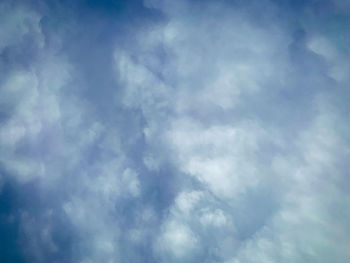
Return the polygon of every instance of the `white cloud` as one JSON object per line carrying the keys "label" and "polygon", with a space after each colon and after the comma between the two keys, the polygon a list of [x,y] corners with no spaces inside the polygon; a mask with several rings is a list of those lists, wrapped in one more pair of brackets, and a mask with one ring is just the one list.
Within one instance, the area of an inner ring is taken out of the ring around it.
{"label": "white cloud", "polygon": [[349,155],[350,148],[343,143],[341,137],[334,131],[337,121],[327,108],[327,102],[323,100],[317,106],[320,112],[307,130],[303,132],[297,140],[297,144],[301,152],[299,161],[295,163],[289,163],[287,158],[285,166],[279,168],[279,173],[288,169],[289,189],[281,198],[281,208],[269,223],[242,247],[237,258],[231,262],[277,262],[281,260],[291,262],[307,262],[311,259],[320,262],[346,262],[349,255],[346,249],[349,245],[350,240],[345,237],[349,230],[343,222],[347,216],[340,218],[331,211],[336,211],[341,207],[345,208],[350,206],[349,194],[340,189],[337,181],[342,179],[344,175],[337,165],[344,157]]}
{"label": "white cloud", "polygon": [[182,224],[175,221],[170,221],[163,226],[164,229],[159,240],[158,241],[156,249],[162,252],[168,253],[172,256],[177,260],[185,259],[192,254],[198,245],[198,241],[196,237],[192,231],[187,226]]}
{"label": "white cloud", "polygon": [[216,211],[210,212],[205,211],[201,217],[200,220],[203,225],[212,225],[218,227],[219,227],[223,226],[227,224],[227,219],[222,210],[218,209],[214,210]]}
{"label": "white cloud", "polygon": [[181,212],[186,214],[190,213],[195,205],[199,202],[202,197],[203,193],[202,193],[198,191],[193,191],[189,192],[183,192],[178,195],[175,201],[176,206]]}
{"label": "white cloud", "polygon": [[206,128],[194,121],[188,120],[180,120],[173,123],[167,137],[170,146],[178,158],[177,162],[181,170],[186,173],[195,176],[198,180],[207,184],[214,193],[218,196],[226,198],[233,198],[238,194],[244,192],[247,187],[256,185],[259,177],[259,174],[253,164],[248,161],[254,159],[257,148],[259,127],[249,124],[247,125],[243,124],[242,127],[226,126],[218,126]]}
{"label": "white cloud", "polygon": [[[337,237],[333,226],[335,218],[331,214],[332,205],[327,202],[321,191],[331,191],[336,197],[333,202],[338,203],[340,194],[347,201],[346,193],[341,191],[334,183],[344,177],[344,170],[337,167],[344,164],[343,157],[349,155],[346,142],[341,140],[346,129],[340,120],[335,121],[333,114],[337,115],[337,107],[331,99],[319,106],[318,98],[328,84],[325,80],[320,89],[308,86],[320,83],[313,79],[324,80],[324,76],[332,76],[339,86],[343,85],[346,74],[340,74],[340,58],[332,42],[322,38],[307,38],[306,46],[299,40],[293,39],[291,29],[275,22],[273,5],[261,22],[265,26],[260,26],[244,9],[239,11],[221,4],[202,4],[199,13],[196,5],[185,1],[168,5],[166,1],[147,1],[146,6],[161,10],[168,19],[164,26],[142,33],[140,37],[146,45],[133,47],[128,64],[119,68],[126,87],[128,107],[140,107],[148,124],[144,131],[149,148],[148,156],[152,157],[149,167],[156,162],[158,167],[169,161],[174,165],[179,178],[191,176],[203,191],[198,192],[189,179],[183,179],[183,191],[179,193],[169,211],[160,240],[166,240],[176,249],[176,240],[189,240],[181,231],[183,226],[189,227],[198,240],[198,253],[187,253],[208,258],[214,257],[220,262],[302,262],[315,261],[326,262],[339,253],[338,262],[350,257],[343,246],[331,245],[340,238],[348,245],[344,237]],[[262,203],[247,202],[259,191],[270,191],[277,206],[265,214],[263,210],[269,210],[269,200],[256,200]],[[154,51],[159,47],[166,51],[169,57],[161,66],[157,65]],[[313,56],[312,51],[328,61],[332,68],[326,70]],[[298,67],[303,67],[305,60],[315,67],[308,72],[299,72]],[[250,230],[245,224],[249,219],[257,225]],[[179,226],[179,235],[175,236],[171,230],[174,225]],[[170,248],[164,248],[163,253],[177,254]],[[340,125],[342,131],[330,128]],[[253,211],[248,216],[243,211]],[[141,74],[136,79],[134,74]]]}
{"label": "white cloud", "polygon": [[[0,101],[1,107],[0,146],[1,184],[9,178],[28,192],[38,194],[38,209],[23,208],[21,219],[23,243],[36,262],[47,262],[46,253],[61,255],[60,238],[55,238],[63,223],[72,229],[71,260],[78,262],[252,262],[329,262],[344,263],[348,261],[350,204],[349,190],[347,183],[349,148],[349,126],[346,121],[348,66],[347,57],[341,47],[342,42],[322,31],[315,25],[318,18],[307,4],[300,20],[300,27],[305,24],[305,41],[292,36],[298,29],[289,16],[281,18],[284,9],[271,1],[229,4],[225,1],[189,1],[147,0],[143,4],[159,15],[159,21],[148,24],[132,23],[125,28],[111,18],[91,17],[95,11],[89,10],[87,15],[58,23],[55,19],[40,14],[51,7],[44,6],[36,12],[14,5],[15,11],[9,12],[10,5],[0,4],[0,48]],[[28,191],[26,183],[35,181],[34,190]],[[49,30],[56,38],[50,43]],[[51,212],[42,213],[48,207]]]}

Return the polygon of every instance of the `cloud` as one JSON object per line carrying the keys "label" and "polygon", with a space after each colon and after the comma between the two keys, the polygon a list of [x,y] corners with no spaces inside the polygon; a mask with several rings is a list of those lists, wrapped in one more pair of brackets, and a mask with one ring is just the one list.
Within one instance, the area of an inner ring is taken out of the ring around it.
{"label": "cloud", "polygon": [[[348,160],[350,155],[348,115],[348,38],[345,25],[349,15],[346,1],[303,1],[185,1],[150,0],[146,1],[91,1],[39,3],[6,1],[0,5],[0,77],[0,198],[12,209],[1,209],[0,228],[10,227],[18,232],[7,244],[18,244],[25,260],[39,262],[298,262],[347,262],[349,258],[349,213]],[[0,260],[10,261],[9,256],[1,253]]]}
{"label": "cloud", "polygon": [[[256,19],[244,8],[236,10],[231,6],[209,3],[203,4],[200,13],[196,13],[198,5],[183,1],[178,4],[170,4],[160,1],[146,2],[152,8],[160,8],[170,19],[162,27],[151,29],[139,53],[132,52],[129,58],[119,65],[129,98],[126,106],[142,108],[148,125],[145,130],[146,140],[153,151],[150,155],[159,157],[158,162],[172,162],[182,177],[192,176],[197,184],[183,184],[185,189],[201,190],[201,202],[196,217],[192,207],[199,201],[187,192],[180,191],[164,225],[163,236],[170,236],[167,226],[175,223],[189,227],[197,237],[198,247],[183,260],[188,261],[201,259],[232,262],[277,262],[281,260],[300,262],[311,260],[335,260],[340,262],[348,257],[342,247],[330,245],[338,238],[333,235],[333,218],[329,214],[330,204],[326,205],[317,187],[331,185],[333,181],[326,176],[339,175],[338,180],[343,180],[347,170],[337,170],[345,164],[333,164],[334,154],[342,158],[349,155],[348,143],[339,143],[343,135],[331,129],[339,125],[346,129],[341,123],[331,124],[336,113],[329,90],[332,85],[342,86],[344,80],[334,75],[334,66],[328,67],[331,60],[335,62],[336,51],[327,41],[315,39],[316,30],[307,26],[304,31],[286,21],[276,24],[278,8],[271,3],[267,4],[272,8],[262,17]],[[154,58],[148,58],[159,48],[166,50],[169,57],[160,67],[154,66]],[[224,229],[227,234],[216,239],[214,232],[207,238],[208,224]],[[210,206],[213,197],[226,206],[223,210]],[[347,193],[335,186],[334,190],[346,199]],[[174,251],[163,249],[163,257],[174,255]],[[325,257],[321,251],[326,248],[329,256]],[[152,147],[155,141],[163,146]],[[262,23],[264,27],[257,25],[257,19]],[[259,195],[266,199],[257,201]],[[318,20],[317,15],[308,18]],[[306,243],[298,244],[299,238]],[[301,226],[310,223],[310,228]],[[340,58],[336,63],[343,65]],[[165,159],[163,152],[169,153]]]}
{"label": "cloud", "polygon": [[[174,258],[176,262],[176,260],[182,260],[186,259],[189,255],[193,254],[193,251],[196,249],[198,241],[192,232],[187,226],[180,224],[176,222],[169,222],[164,228],[163,233],[159,241],[158,247],[157,249],[161,250],[165,250],[167,254]],[[166,260],[168,259],[163,259]]]}

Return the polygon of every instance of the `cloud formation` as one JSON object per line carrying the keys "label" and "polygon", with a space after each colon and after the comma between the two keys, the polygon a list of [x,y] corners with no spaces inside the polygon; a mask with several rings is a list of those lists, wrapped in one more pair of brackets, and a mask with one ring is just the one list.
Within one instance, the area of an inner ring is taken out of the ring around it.
{"label": "cloud formation", "polygon": [[349,160],[350,154],[349,98],[349,24],[350,6],[346,1],[196,1],[181,0],[101,1],[82,0],[73,3],[67,1],[6,1],[0,4],[0,230],[5,233],[0,242],[0,261],[9,262],[204,262],[237,263],[270,262],[348,262],[350,258],[350,215]]}

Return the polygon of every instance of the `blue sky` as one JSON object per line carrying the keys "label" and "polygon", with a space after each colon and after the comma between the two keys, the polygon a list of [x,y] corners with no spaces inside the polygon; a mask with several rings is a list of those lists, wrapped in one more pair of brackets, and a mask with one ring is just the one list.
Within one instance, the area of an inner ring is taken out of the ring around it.
{"label": "blue sky", "polygon": [[350,96],[349,33],[350,3],[345,0],[288,0],[213,1],[167,0],[121,1],[66,0],[38,1],[4,0],[0,5],[0,262],[115,263],[183,263],[202,262],[206,263],[319,262],[347,263],[350,259],[350,165]]}

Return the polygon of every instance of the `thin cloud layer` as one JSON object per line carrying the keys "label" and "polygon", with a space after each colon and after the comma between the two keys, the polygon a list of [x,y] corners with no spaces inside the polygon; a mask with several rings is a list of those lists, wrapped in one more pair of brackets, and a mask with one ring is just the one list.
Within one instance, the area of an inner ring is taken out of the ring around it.
{"label": "thin cloud layer", "polygon": [[4,234],[0,242],[0,262],[214,262],[226,263],[267,262],[348,262],[350,241],[350,190],[348,186],[350,148],[349,139],[349,36],[348,27],[350,7],[345,1],[195,1],[148,0],[144,1],[65,1],[6,1],[0,4],[0,200],[0,229]]}

